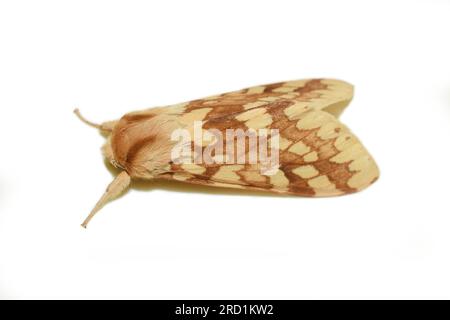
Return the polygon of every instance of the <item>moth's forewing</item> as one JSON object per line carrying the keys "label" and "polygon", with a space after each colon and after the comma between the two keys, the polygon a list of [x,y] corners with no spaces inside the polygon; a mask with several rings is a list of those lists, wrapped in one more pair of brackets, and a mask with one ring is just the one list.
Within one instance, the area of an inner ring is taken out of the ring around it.
{"label": "moth's forewing", "polygon": [[[275,129],[279,131],[279,167],[268,174],[263,172],[260,163],[207,163],[203,162],[172,164],[169,171],[161,177],[212,186],[262,190],[280,193],[287,193],[305,196],[331,196],[354,192],[363,189],[375,181],[380,173],[373,159],[357,138],[336,118],[347,104],[352,100],[353,86],[341,81],[323,79],[325,80],[302,80],[259,86],[197,100],[183,104],[180,121],[193,132],[193,121],[203,121],[202,131],[217,130],[225,136],[228,129],[255,130],[268,130]],[[206,147],[192,144],[192,152],[199,151],[204,152]]]}

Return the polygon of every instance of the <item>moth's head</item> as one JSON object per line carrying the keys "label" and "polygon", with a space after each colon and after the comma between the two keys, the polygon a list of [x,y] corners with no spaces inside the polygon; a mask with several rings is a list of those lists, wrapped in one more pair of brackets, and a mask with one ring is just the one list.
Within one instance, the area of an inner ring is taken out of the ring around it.
{"label": "moth's head", "polygon": [[116,168],[124,169],[114,157],[114,155],[111,142],[111,134],[108,134],[105,144],[104,144],[101,149],[104,157],[108,162]]}
{"label": "moth's head", "polygon": [[117,121],[111,121],[100,124],[96,124],[88,121],[82,117],[78,110],[74,111],[80,119],[87,124],[98,129],[105,136],[106,141],[102,148],[102,152],[105,159],[115,167],[126,170],[132,177],[151,178],[166,170],[170,162],[171,151],[175,142],[171,140],[171,134],[177,127],[178,123],[173,115],[161,114],[159,107],[147,111],[131,113],[127,114]]}
{"label": "moth's head", "polygon": [[78,109],[75,109],[74,112],[80,120],[90,126],[100,130],[100,132],[106,139],[106,141],[102,148],[103,155],[107,161],[111,163],[114,167],[121,168],[117,161],[115,160],[111,144],[111,139],[112,133],[114,129],[118,122],[119,121],[109,121],[99,124],[94,123],[90,121],[83,117]]}
{"label": "moth's head", "polygon": [[103,123],[102,123],[99,128],[101,133],[106,139],[105,143],[104,144],[101,149],[103,155],[106,161],[107,161],[116,168],[120,169],[124,169],[124,167],[120,165],[120,164],[117,159],[115,159],[112,142],[113,133],[115,128],[117,125],[118,121],[111,121]]}

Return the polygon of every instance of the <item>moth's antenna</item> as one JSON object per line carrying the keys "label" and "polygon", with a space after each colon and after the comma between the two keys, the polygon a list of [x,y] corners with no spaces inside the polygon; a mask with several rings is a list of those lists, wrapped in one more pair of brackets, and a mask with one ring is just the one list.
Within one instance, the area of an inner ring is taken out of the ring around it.
{"label": "moth's antenna", "polygon": [[130,185],[131,179],[126,171],[122,171],[108,186],[106,190],[100,199],[92,210],[88,216],[81,225],[82,227],[86,228],[88,223],[103,206],[108,202],[116,198],[122,194],[128,187]]}
{"label": "moth's antenna", "polygon": [[78,108],[77,108],[73,111],[75,114],[81,121],[90,126],[101,130],[102,128],[103,127],[99,124],[94,123],[88,120],[82,116]]}
{"label": "moth's antenna", "polygon": [[101,124],[94,123],[88,120],[82,116],[78,108],[77,108],[73,111],[79,119],[84,123],[90,126],[98,129],[103,131],[112,132],[113,128],[117,122],[115,121],[111,121],[105,122]]}

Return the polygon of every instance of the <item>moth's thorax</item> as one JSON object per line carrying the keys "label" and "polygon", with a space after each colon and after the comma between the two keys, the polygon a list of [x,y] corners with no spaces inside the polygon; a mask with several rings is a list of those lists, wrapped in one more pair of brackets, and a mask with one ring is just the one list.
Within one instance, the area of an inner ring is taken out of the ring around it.
{"label": "moth's thorax", "polygon": [[170,138],[173,131],[177,126],[176,116],[156,113],[150,112],[142,113],[134,113],[128,114],[121,118],[113,129],[109,140],[112,157],[110,161],[117,166],[126,170],[131,177],[148,179],[153,178],[162,173],[167,172],[170,166],[171,149],[173,148],[174,143]]}

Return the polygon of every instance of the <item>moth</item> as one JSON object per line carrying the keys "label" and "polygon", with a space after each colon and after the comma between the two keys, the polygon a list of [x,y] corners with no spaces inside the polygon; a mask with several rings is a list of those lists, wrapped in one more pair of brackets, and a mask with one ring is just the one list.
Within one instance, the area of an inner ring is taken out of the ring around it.
{"label": "moth", "polygon": [[[102,131],[106,137],[106,142],[102,148],[103,157],[121,171],[109,185],[105,192],[82,224],[85,228],[90,220],[106,203],[122,194],[129,186],[132,179],[163,179],[208,186],[263,191],[309,197],[342,195],[356,192],[367,187],[377,180],[379,171],[375,161],[355,135],[338,118],[353,98],[353,86],[347,82],[331,79],[308,79],[261,85],[178,104],[128,113],[118,120],[95,124],[82,117],[78,110],[74,111],[82,121]],[[189,135],[200,134],[200,138],[180,140],[179,130]],[[238,137],[230,134],[237,131],[246,133],[238,145]],[[230,137],[234,144],[224,146],[223,137]],[[271,149],[264,153],[260,151],[267,146]],[[277,161],[261,161],[269,159]]]}

